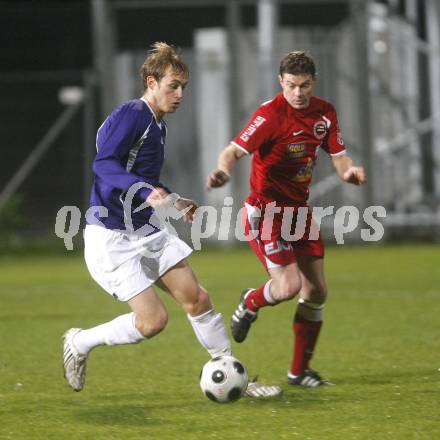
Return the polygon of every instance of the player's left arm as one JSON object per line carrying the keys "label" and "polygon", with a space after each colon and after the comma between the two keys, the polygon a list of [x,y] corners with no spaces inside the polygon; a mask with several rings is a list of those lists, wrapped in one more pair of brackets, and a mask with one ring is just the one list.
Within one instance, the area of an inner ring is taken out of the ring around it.
{"label": "player's left arm", "polygon": [[348,155],[344,154],[342,155],[337,155],[331,156],[331,160],[336,172],[341,179],[346,182],[351,184],[360,185],[365,183],[367,179],[365,171],[362,166],[354,166],[352,159]]}
{"label": "player's left arm", "polygon": [[337,114],[335,108],[328,102],[328,111],[325,118],[329,132],[326,141],[323,146],[326,151],[330,154],[332,163],[339,177],[345,182],[357,185],[363,185],[367,180],[365,171],[362,166],[355,166],[350,156],[347,155],[345,145],[340,132],[339,124]]}

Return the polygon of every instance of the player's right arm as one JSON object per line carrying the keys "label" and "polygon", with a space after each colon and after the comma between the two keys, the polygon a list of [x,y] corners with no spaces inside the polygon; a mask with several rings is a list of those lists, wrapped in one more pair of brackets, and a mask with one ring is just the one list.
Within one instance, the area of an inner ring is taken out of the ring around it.
{"label": "player's right arm", "polygon": [[208,189],[220,187],[227,183],[230,179],[230,175],[236,164],[244,155],[251,154],[266,142],[270,140],[275,126],[273,117],[270,117],[270,113],[264,104],[254,113],[248,123],[226,148],[220,153],[216,169],[212,171],[208,177],[207,184]]}
{"label": "player's right arm", "polygon": [[231,173],[239,159],[245,155],[246,153],[238,148],[235,144],[230,143],[220,154],[218,159],[217,168],[211,172],[209,176],[208,175],[207,185],[208,189],[220,187],[227,183],[230,179]]}

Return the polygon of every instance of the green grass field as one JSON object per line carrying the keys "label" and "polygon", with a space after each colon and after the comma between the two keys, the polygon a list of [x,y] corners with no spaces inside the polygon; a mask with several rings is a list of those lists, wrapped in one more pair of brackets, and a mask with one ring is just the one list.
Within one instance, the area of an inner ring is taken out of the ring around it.
{"label": "green grass field", "polygon": [[[440,439],[440,247],[433,245],[414,246],[388,246],[336,247],[327,249],[326,272],[331,296],[326,307],[325,320],[313,366],[337,386],[309,390],[286,386],[285,377],[290,360],[292,339],[290,327],[295,305],[293,301],[262,311],[245,344],[234,345],[235,353],[247,366],[251,374],[259,372],[261,381],[282,385],[284,393],[281,397],[267,400],[244,398],[234,404],[222,405],[211,402],[202,395],[198,383],[199,370],[209,356],[197,343],[184,313],[163,294],[170,313],[168,328],[154,339],[133,346],[99,347],[90,355],[86,388],[80,393],[72,392],[63,380],[61,361],[61,335],[68,328],[93,326],[127,311],[126,305],[113,300],[90,279],[80,255],[70,253],[0,256],[0,439],[158,439],[266,439],[336,440],[355,439]],[[198,251],[190,260],[201,282],[211,293],[217,309],[223,313],[228,324],[242,287],[261,285],[266,275],[248,249]]]}

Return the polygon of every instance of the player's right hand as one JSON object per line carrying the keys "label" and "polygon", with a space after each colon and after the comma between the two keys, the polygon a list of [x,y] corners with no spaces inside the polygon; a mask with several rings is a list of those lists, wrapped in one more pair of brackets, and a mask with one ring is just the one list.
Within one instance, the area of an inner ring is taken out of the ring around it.
{"label": "player's right hand", "polygon": [[159,208],[167,208],[167,206],[172,204],[168,198],[169,194],[164,188],[160,187],[155,187],[146,200],[150,206],[151,206],[156,209]]}
{"label": "player's right hand", "polygon": [[225,172],[219,169],[214,169],[216,170],[212,171],[208,177],[207,182],[207,187],[208,189],[221,187],[225,184],[230,180],[230,176]]}
{"label": "player's right hand", "polygon": [[184,214],[183,218],[185,223],[192,223],[194,219],[195,214],[198,207],[197,203],[193,200],[179,197],[175,200],[174,204],[174,208],[178,210],[178,211],[182,211],[185,213]]}

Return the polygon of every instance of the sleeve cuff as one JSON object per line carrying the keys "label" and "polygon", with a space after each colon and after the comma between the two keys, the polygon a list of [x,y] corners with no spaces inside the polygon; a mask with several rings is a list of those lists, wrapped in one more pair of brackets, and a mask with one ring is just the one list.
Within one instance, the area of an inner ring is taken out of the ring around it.
{"label": "sleeve cuff", "polygon": [[330,156],[335,157],[342,156],[346,154],[346,150],[345,149],[341,151],[336,153],[330,153]]}
{"label": "sleeve cuff", "polygon": [[139,191],[139,196],[142,200],[146,200],[151,193],[152,191],[152,189],[144,187]]}
{"label": "sleeve cuff", "polygon": [[167,186],[166,186],[161,183],[160,182],[157,186],[162,188],[170,194],[172,194],[171,188],[170,190]]}
{"label": "sleeve cuff", "polygon": [[238,144],[236,142],[232,141],[231,144],[235,146],[237,148],[244,152],[245,154],[249,155],[250,153],[246,149],[242,147]]}

